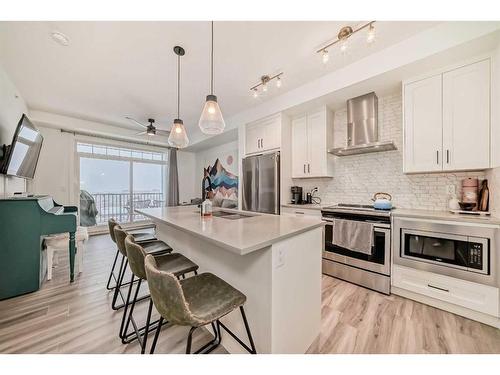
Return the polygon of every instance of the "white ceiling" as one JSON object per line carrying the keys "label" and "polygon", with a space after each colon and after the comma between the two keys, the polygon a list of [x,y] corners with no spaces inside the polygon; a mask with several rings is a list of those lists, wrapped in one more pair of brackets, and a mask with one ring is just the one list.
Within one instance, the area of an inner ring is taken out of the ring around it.
{"label": "white ceiling", "polygon": [[[158,128],[169,129],[171,120],[176,117],[176,57],[171,49],[176,45],[182,45],[187,52],[182,61],[182,83],[181,116],[191,137],[199,132],[197,124],[202,106],[209,89],[209,60],[210,22],[159,22],[0,22],[0,62],[16,85],[30,108],[128,127],[132,126],[122,117],[129,115],[145,122],[148,117],[156,118]],[[225,117],[230,117],[284,91],[290,90],[381,49],[405,39],[427,28],[434,26],[436,22],[376,22],[377,40],[373,45],[366,45],[364,32],[352,37],[348,55],[343,56],[335,48],[327,65],[323,65],[315,50],[333,38],[341,26],[362,23],[344,21],[298,22],[215,22],[215,91]],[[284,71],[282,89],[270,87],[267,96],[258,99],[252,98],[249,88],[256,83],[261,75],[274,73]],[[54,30],[62,31],[70,39],[69,46],[63,47],[52,40],[49,33]]]}

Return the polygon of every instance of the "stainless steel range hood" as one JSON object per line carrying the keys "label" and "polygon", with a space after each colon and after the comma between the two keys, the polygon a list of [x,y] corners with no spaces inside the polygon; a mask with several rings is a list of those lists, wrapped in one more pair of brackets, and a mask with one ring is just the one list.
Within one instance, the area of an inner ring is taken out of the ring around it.
{"label": "stainless steel range hood", "polygon": [[375,93],[373,92],[347,100],[347,147],[330,149],[329,152],[337,156],[344,156],[385,151],[396,150],[396,147],[392,141],[379,142],[378,137],[378,99]]}

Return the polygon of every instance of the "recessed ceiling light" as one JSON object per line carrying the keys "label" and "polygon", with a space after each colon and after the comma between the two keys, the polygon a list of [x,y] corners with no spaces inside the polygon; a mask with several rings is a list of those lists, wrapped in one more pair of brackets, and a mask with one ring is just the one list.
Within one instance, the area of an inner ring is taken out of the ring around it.
{"label": "recessed ceiling light", "polygon": [[63,46],[68,46],[69,44],[69,40],[67,36],[62,33],[58,31],[52,31],[51,34],[52,39],[57,43]]}

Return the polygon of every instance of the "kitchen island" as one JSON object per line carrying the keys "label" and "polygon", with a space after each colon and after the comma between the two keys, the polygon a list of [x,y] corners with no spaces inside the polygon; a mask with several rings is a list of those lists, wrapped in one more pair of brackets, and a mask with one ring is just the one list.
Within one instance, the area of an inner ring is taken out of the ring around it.
{"label": "kitchen island", "polygon": [[[258,353],[305,353],[319,333],[321,316],[321,258],[324,222],[317,218],[271,215],[229,210],[214,211],[214,216],[210,218],[201,218],[199,210],[194,206],[140,209],[136,211],[149,218],[156,224],[158,238],[168,243],[177,252],[184,254],[200,266],[200,272],[211,272],[224,279],[247,296],[245,308]],[[247,340],[241,316],[236,311],[220,320],[247,343]],[[244,349],[229,335],[223,333],[222,345],[231,353],[245,353]]]}

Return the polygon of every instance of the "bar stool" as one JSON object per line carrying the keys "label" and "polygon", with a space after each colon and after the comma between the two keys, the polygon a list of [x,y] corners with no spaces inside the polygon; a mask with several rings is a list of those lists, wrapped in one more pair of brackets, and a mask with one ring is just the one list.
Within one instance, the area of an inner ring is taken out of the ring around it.
{"label": "bar stool", "polygon": [[[143,246],[135,242],[133,236],[128,235],[125,240],[125,245],[127,253],[127,257],[132,274],[128,293],[120,328],[120,337],[123,343],[127,343],[137,338],[141,347],[141,354],[144,354],[146,347],[148,333],[150,332],[150,324],[153,302],[150,298],[145,327],[138,328],[133,315],[135,305],[138,299],[137,297],[143,280],[148,279],[144,267],[145,257],[148,255]],[[153,255],[158,266],[163,271],[172,274],[178,278],[183,277],[187,274],[193,272],[196,276],[199,266],[186,257],[178,253],[168,253],[170,254]],[[133,299],[130,299],[135,278],[139,280],[138,281]],[[132,324],[134,332],[127,334],[130,322]],[[154,324],[161,324],[159,320],[152,323],[151,329],[154,330]],[[130,305],[130,311],[127,318],[127,310]]]}
{"label": "bar stool", "polygon": [[[119,254],[120,253],[117,247],[113,264],[110,273],[107,284],[106,286],[107,290],[112,290],[116,287],[117,281],[117,277],[114,273]],[[139,230],[129,230],[127,232],[133,235],[137,242],[144,241],[148,241],[157,240],[154,234],[146,232],[142,232]],[[114,227],[119,224],[114,218],[110,218],[108,221],[109,234],[113,242],[116,244],[116,241],[114,233]],[[111,281],[113,278],[115,282],[115,286],[110,286]]]}
{"label": "bar stool", "polygon": [[[125,245],[125,239],[128,234],[120,225],[114,225],[114,234],[117,246],[118,249],[122,256],[117,282],[115,288],[111,306],[113,310],[117,310],[123,307],[125,302],[125,299],[121,291],[121,287],[128,285],[128,283],[122,283],[127,269],[128,263],[127,255]],[[169,253],[174,250],[166,243],[160,240],[154,240],[152,241],[146,241],[140,242],[147,253],[156,255]],[[116,302],[119,295],[124,304],[116,305]],[[141,300],[148,297],[147,296],[139,298]]]}
{"label": "bar stool", "polygon": [[[157,310],[161,315],[152,344],[150,353],[153,355],[164,319],[173,324],[191,327],[187,338],[186,355],[191,353],[192,334],[198,328],[210,324],[214,330],[215,338],[200,348],[195,353],[208,353],[215,349],[221,342],[221,327],[226,331],[245,349],[252,354],[256,354],[256,350],[244,310],[243,306],[246,301],[246,296],[223,280],[210,273],[204,273],[182,280],[178,280],[175,275],[161,269],[159,262],[152,255],[147,255],[145,259],[145,270],[152,300]],[[250,348],[244,343],[219,320],[239,307],[250,345]]]}

